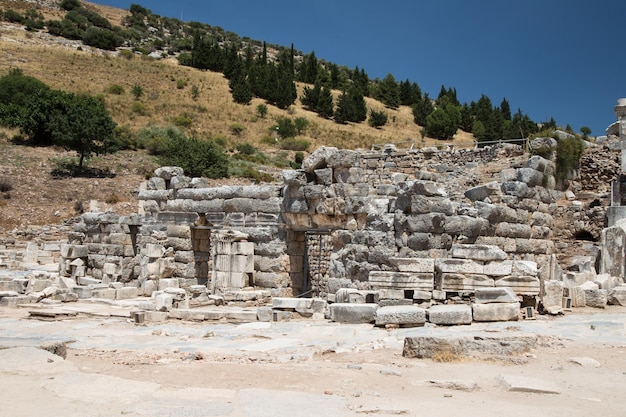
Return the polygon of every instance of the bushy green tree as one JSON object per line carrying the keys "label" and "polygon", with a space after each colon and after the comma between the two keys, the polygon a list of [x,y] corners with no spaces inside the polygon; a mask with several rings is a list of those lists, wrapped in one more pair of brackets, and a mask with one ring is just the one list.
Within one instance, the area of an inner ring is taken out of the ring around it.
{"label": "bushy green tree", "polygon": [[372,109],[370,112],[368,123],[371,127],[378,128],[385,125],[388,121],[388,117],[386,113],[382,111],[376,111]]}
{"label": "bushy green tree", "polygon": [[10,105],[12,104],[21,107],[25,106],[28,102],[31,96],[41,90],[50,90],[47,85],[36,78],[24,75],[23,70],[16,68],[11,68],[6,75],[0,78],[0,103],[6,105]]}
{"label": "bushy green tree", "polygon": [[434,106],[427,92],[419,101],[412,105],[412,111],[415,123],[421,126],[425,126],[427,116],[431,114],[434,110]]}
{"label": "bushy green tree", "polygon": [[424,128],[428,136],[434,137],[440,139],[449,139],[453,137],[460,125],[461,117],[460,108],[452,104],[448,104],[437,108],[434,112],[427,116]]}
{"label": "bushy green tree", "polygon": [[230,176],[228,168],[229,162],[228,157],[220,146],[212,140],[202,140],[194,138],[189,138],[183,135],[178,135],[170,139],[163,155],[161,156],[160,161],[163,165],[179,166],[183,169],[186,175],[195,177],[222,178]]}
{"label": "bushy green tree", "polygon": [[389,73],[385,77],[378,85],[378,93],[376,98],[388,107],[395,109],[400,105],[400,88],[393,75]]}
{"label": "bushy green tree", "polygon": [[335,122],[339,123],[354,122],[358,123],[367,119],[367,109],[364,98],[360,92],[354,86],[350,86],[347,91],[344,91],[340,96],[338,100],[334,115]]}
{"label": "bushy green tree", "polygon": [[97,26],[91,26],[86,29],[82,37],[83,42],[88,45],[101,49],[110,50],[114,50],[123,44],[124,40],[123,38],[110,30],[96,27]]}
{"label": "bushy green tree", "polygon": [[334,103],[331,91],[328,87],[322,87],[320,91],[320,95],[317,102],[316,111],[321,117],[328,119],[332,117],[334,113]]}

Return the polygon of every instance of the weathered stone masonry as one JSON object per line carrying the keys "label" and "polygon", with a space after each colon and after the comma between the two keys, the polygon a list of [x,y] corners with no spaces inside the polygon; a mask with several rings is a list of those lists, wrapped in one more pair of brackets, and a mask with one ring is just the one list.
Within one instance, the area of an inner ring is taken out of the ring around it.
{"label": "weathered stone masonry", "polygon": [[543,187],[554,171],[551,162],[533,156],[524,167],[506,169],[490,183],[473,187],[481,161],[522,153],[520,148],[510,146],[442,153],[432,149],[416,151],[365,152],[320,148],[305,161],[301,170],[283,172],[283,185],[206,187],[206,180],[185,177],[179,167],[161,167],[138,193],[141,214],[123,218],[112,213],[86,213],[70,235],[70,244],[81,256],[68,255],[61,260],[64,273],[79,280],[84,276],[135,288],[141,296],[169,286],[189,289],[201,284],[218,293],[242,300],[273,296],[314,295],[333,300],[338,289],[375,290],[379,289],[402,290],[402,296],[422,301],[448,294],[468,294],[481,287],[509,286],[521,295],[539,295],[541,279],[548,280],[555,272],[552,237],[554,203],[563,193]]}

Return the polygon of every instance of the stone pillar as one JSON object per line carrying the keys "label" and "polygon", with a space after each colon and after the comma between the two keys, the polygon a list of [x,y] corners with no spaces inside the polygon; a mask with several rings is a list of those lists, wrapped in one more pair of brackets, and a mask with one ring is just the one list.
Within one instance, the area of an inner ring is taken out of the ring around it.
{"label": "stone pillar", "polygon": [[618,129],[620,141],[621,157],[621,174],[626,174],[626,98],[620,98],[617,103],[614,109],[615,113],[617,117]]}

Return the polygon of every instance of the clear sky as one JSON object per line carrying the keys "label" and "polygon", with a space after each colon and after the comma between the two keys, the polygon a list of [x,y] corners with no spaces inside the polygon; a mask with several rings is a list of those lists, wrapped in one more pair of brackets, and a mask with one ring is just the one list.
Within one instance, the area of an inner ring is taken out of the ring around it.
{"label": "clear sky", "polygon": [[437,96],[442,84],[456,89],[460,102],[476,101],[485,93],[496,106],[506,97],[514,113],[519,108],[538,123],[554,117],[559,125],[570,125],[577,133],[582,126],[590,126],[594,135],[604,135],[606,127],[617,120],[613,109],[619,97],[626,97],[626,0],[317,0],[308,2],[293,0],[142,0],[98,0],[94,2],[126,9],[134,3],[150,9],[155,14],[217,26],[243,37],[296,48],[304,53],[314,52],[318,58],[353,68],[359,65],[373,80],[391,73],[398,82],[408,79],[433,97]]}

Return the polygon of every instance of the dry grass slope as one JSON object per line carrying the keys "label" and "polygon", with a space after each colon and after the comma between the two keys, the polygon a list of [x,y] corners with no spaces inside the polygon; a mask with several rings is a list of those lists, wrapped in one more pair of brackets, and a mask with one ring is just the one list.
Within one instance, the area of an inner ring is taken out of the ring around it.
{"label": "dry grass slope", "polygon": [[[105,52],[83,45],[78,41],[70,41],[43,33],[31,33],[17,26],[0,21],[0,75],[6,74],[10,68],[21,68],[25,74],[39,79],[54,89],[102,96],[117,125],[129,127],[134,132],[151,125],[166,126],[182,115],[191,120],[186,133],[202,139],[223,136],[233,150],[239,143],[249,143],[271,155],[278,151],[260,141],[264,136],[273,136],[272,128],[280,117],[305,117],[310,123],[302,138],[311,142],[310,151],[323,145],[352,149],[370,147],[374,144],[414,141],[416,146],[438,144],[437,140],[420,137],[420,127],[414,124],[411,108],[388,109],[375,100],[366,99],[368,108],[388,113],[388,124],[380,129],[369,127],[366,123],[339,125],[303,108],[299,100],[286,111],[269,105],[267,117],[259,118],[256,108],[264,101],[255,98],[249,106],[234,103],[229,92],[228,83],[222,74],[198,70],[178,65],[175,59],[158,60],[138,55],[125,58],[117,53]],[[0,230],[15,226],[54,223],[77,214],[75,209],[81,205],[88,206],[90,200],[99,200],[104,208],[112,208],[122,212],[132,211],[132,194],[147,171],[155,168],[157,163],[143,152],[126,152],[93,160],[91,166],[115,172],[115,178],[69,178],[53,179],[50,174],[60,158],[68,158],[73,154],[56,149],[36,149],[12,145],[9,139],[18,132],[0,128],[0,179],[12,182],[13,190],[0,196]],[[52,1],[29,2],[20,0],[0,0],[0,8],[23,12],[35,4],[46,19],[61,19],[65,12],[45,7],[57,3]],[[126,14],[123,10],[93,4],[86,4],[118,26]],[[454,141],[471,144],[472,136],[460,131]],[[130,91],[134,85],[142,86],[144,95],[137,101]],[[124,93],[119,95],[108,93],[109,87],[115,84],[123,87]],[[240,134],[235,134],[230,127],[235,124],[245,127]],[[195,85],[200,91],[196,101],[192,98],[191,89]],[[297,85],[300,95],[305,85]]]}

